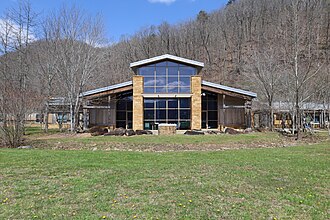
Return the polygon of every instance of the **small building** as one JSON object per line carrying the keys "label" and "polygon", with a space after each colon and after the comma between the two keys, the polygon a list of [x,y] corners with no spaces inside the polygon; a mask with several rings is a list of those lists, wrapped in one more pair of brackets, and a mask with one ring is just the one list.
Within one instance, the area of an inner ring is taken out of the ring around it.
{"label": "small building", "polygon": [[203,63],[171,55],[165,54],[165,55],[154,57],[129,64],[132,71],[132,81],[125,82],[84,92],[81,96],[83,100],[84,127],[89,127],[97,125],[101,125],[116,128],[120,127],[137,130],[157,130],[159,124],[175,124],[178,130],[201,129],[221,129],[225,127],[243,128],[251,127],[251,100],[257,97],[256,93],[209,82],[202,80],[202,75]]}
{"label": "small building", "polygon": [[[328,128],[330,119],[329,108],[330,104],[324,103],[307,102],[305,103],[300,103],[300,111],[301,115],[300,120],[301,127],[305,123],[309,124],[312,128]],[[277,101],[273,103],[273,128],[280,128],[284,127],[288,128],[292,128],[295,119],[294,114],[295,110],[294,103]],[[253,107],[254,127],[270,127],[270,111],[268,105],[265,103],[261,103],[253,102],[257,105]]]}

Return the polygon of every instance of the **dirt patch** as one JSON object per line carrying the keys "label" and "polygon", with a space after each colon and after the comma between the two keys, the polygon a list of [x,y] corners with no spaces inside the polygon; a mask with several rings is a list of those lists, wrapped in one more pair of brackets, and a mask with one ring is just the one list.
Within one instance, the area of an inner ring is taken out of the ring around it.
{"label": "dirt patch", "polygon": [[247,144],[242,143],[220,144],[156,144],[152,143],[138,144],[127,143],[105,142],[92,142],[88,143],[72,142],[61,142],[61,139],[57,142],[44,140],[46,141],[37,142],[34,144],[35,148],[43,149],[66,150],[103,150],[107,151],[111,150],[122,151],[129,151],[152,152],[161,152],[184,151],[217,151],[239,149],[267,148],[286,147],[294,146],[302,143],[300,142],[290,140],[277,142],[275,143],[270,142],[266,143],[265,142],[257,141],[253,143]]}
{"label": "dirt patch", "polygon": [[67,137],[72,138],[78,138],[91,137],[91,134],[89,133],[56,133],[58,134],[53,134],[40,136],[34,139],[37,140],[41,140],[54,139],[58,139],[69,138]]}
{"label": "dirt patch", "polygon": [[[233,143],[221,143],[221,140],[217,143],[189,143],[185,144],[161,143],[163,144],[148,143],[147,139],[145,143],[131,143],[120,140],[124,142],[115,142],[106,140],[101,140],[93,141],[94,138],[84,139],[88,141],[81,141],[77,139],[81,138],[82,139],[92,137],[90,133],[75,134],[67,133],[62,133],[56,134],[42,136],[27,142],[29,144],[38,149],[71,150],[94,150],[92,151],[100,150],[111,151],[109,150],[124,151],[153,152],[191,151],[217,151],[239,149],[271,148],[289,147],[299,145],[314,144],[326,140],[322,137],[312,136],[307,136],[298,141],[296,141],[294,137],[283,137],[273,140],[257,140],[247,143],[243,141],[238,142],[233,139]],[[68,138],[75,138],[71,141],[68,141]],[[122,136],[123,139],[131,137]]]}

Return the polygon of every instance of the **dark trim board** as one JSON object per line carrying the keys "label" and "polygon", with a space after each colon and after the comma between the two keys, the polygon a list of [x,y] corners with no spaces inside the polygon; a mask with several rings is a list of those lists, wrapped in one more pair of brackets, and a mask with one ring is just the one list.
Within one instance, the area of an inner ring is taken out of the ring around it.
{"label": "dark trim board", "polygon": [[100,97],[102,97],[114,94],[123,92],[131,90],[133,90],[133,86],[131,85],[132,86],[128,86],[115,89],[111,90],[105,91],[98,93],[90,95],[87,95],[83,97],[87,99],[92,99]]}

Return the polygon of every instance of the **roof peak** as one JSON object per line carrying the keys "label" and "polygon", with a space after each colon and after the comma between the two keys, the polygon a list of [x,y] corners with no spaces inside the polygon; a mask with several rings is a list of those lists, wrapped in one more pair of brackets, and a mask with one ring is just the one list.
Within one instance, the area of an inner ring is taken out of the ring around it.
{"label": "roof peak", "polygon": [[172,55],[168,54],[163,54],[165,55],[162,55],[150,58],[135,62],[131,63],[130,64],[130,68],[132,68],[140,66],[150,64],[148,63],[153,63],[159,61],[166,60],[168,60],[166,59],[180,62],[203,68],[204,67],[204,63],[188,59]]}

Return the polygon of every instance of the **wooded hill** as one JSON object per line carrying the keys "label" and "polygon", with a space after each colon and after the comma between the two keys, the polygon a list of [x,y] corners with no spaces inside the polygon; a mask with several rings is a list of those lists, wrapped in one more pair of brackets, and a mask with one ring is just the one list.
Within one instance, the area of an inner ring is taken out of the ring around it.
{"label": "wooded hill", "polygon": [[[250,78],[254,78],[252,73],[261,68],[258,61],[274,66],[278,64],[282,66],[279,71],[291,70],[291,64],[295,45],[299,51],[299,58],[303,64],[306,59],[312,58],[313,66],[329,61],[329,37],[330,11],[329,1],[259,0],[242,0],[240,1],[231,1],[227,6],[209,14],[203,11],[197,15],[196,19],[175,25],[170,25],[165,22],[158,26],[153,26],[143,29],[132,36],[124,37],[117,43],[109,48],[109,60],[107,69],[109,76],[109,82],[113,81],[118,82],[128,80],[132,76],[127,63],[167,53],[204,62],[203,77],[207,80],[228,85],[254,89],[253,85],[244,83]],[[326,72],[326,67],[322,70]]]}
{"label": "wooded hill", "polygon": [[[119,41],[107,47],[99,47],[95,48],[102,56],[95,67],[83,90],[105,86],[129,80],[131,79],[132,73],[129,67],[129,63],[167,53],[203,62],[205,66],[202,73],[204,79],[217,83],[256,91],[262,100],[265,88],[260,89],[261,84],[269,82],[269,76],[264,76],[262,80],[258,74],[270,75],[270,71],[286,82],[288,78],[284,76],[286,72],[291,72],[294,65],[295,56],[297,54],[299,70],[322,66],[317,74],[323,76],[329,74],[330,24],[330,1],[326,0],[312,1],[308,0],[229,0],[227,5],[209,14],[203,11],[198,14],[195,19],[174,25],[170,25],[165,22],[159,25],[144,28],[132,36],[123,36]],[[33,48],[33,54],[43,54],[38,57],[31,57],[35,72],[43,68],[38,63],[46,64],[50,52],[46,47],[55,47],[55,42],[46,44],[50,40],[54,40],[48,29],[55,18],[48,17],[38,29],[42,32],[40,40],[29,44],[28,48]],[[43,86],[45,82],[38,82],[43,77],[36,76],[35,85]],[[53,96],[64,95],[59,93],[63,89],[58,89]],[[66,13],[78,10],[77,8],[70,8]],[[277,84],[283,84],[282,80],[278,80]],[[315,82],[321,76],[315,76]],[[77,41],[83,41],[77,36]],[[33,77],[39,74],[29,74]],[[54,88],[60,88],[57,84]]]}

